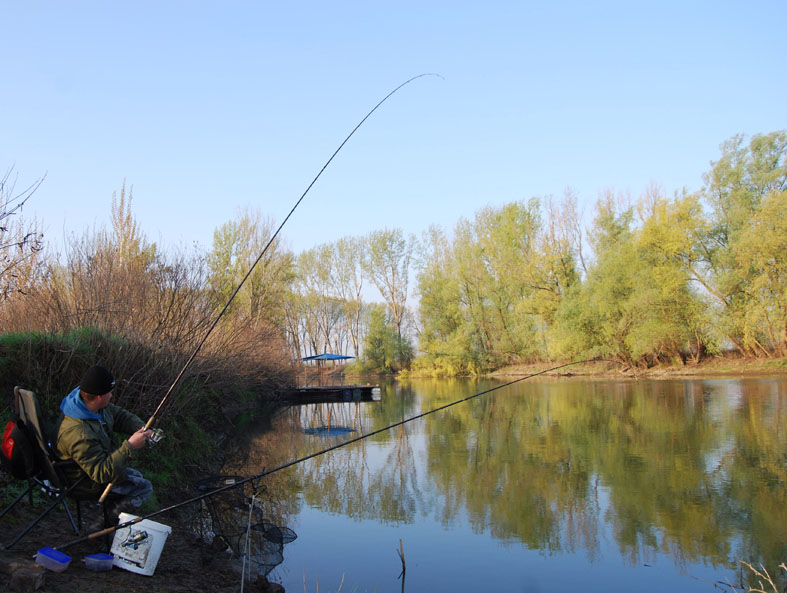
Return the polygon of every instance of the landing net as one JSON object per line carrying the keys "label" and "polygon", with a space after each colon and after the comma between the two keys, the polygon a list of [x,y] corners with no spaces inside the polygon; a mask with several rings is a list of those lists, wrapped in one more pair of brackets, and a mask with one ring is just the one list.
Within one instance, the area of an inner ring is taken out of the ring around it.
{"label": "landing net", "polygon": [[[265,515],[261,499],[264,495],[264,489],[254,492],[253,485],[247,482],[242,487],[228,489],[200,500],[200,510],[192,521],[191,529],[203,544],[215,552],[222,551],[237,559],[242,558],[247,571],[265,577],[277,566],[283,562],[283,546],[295,540],[297,536],[292,529],[274,524]],[[245,477],[232,475],[221,475],[202,479],[195,484],[197,491],[202,494],[241,482]]]}

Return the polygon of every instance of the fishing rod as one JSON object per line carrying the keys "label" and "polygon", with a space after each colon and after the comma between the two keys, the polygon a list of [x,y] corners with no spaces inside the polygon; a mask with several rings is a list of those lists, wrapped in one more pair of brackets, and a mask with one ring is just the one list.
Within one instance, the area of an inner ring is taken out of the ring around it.
{"label": "fishing rod", "polygon": [[[231,304],[234,299],[257,265],[262,259],[284,226],[305,197],[332,161],[354,134],[375,111],[393,95],[403,87],[420,78],[428,76],[437,76],[442,78],[438,73],[422,73],[407,80],[392,90],[371,109],[360,121],[345,138],[322,167],[278,227],[248,270],[208,329],[204,336],[188,359],[147,422],[142,430],[148,431],[166,402],[205,343]],[[103,503],[113,487],[113,483],[109,482],[98,501]]]}
{"label": "fishing rod", "polygon": [[440,406],[376,430],[285,463],[276,467],[233,482],[187,500],[179,502],[154,512],[78,538],[55,548],[61,550],[79,543],[107,535],[121,529],[209,497],[261,479],[269,475],[333,451],[350,445],[394,428],[465,402],[497,390],[505,388],[530,378],[548,373],[565,367],[592,362],[610,362],[622,365],[619,361],[597,358],[583,360],[565,363],[521,377]]}

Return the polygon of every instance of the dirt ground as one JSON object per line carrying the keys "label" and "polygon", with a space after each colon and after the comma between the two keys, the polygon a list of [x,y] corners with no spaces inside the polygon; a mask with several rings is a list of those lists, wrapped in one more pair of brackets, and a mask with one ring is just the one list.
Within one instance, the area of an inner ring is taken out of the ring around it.
{"label": "dirt ground", "polygon": [[[95,593],[133,593],[137,591],[151,593],[236,592],[240,590],[241,576],[237,562],[231,560],[224,552],[199,543],[179,525],[176,517],[162,516],[155,520],[172,527],[153,575],[147,576],[136,574],[117,567],[105,572],[92,571],[86,568],[83,559],[86,555],[109,551],[104,547],[103,538],[79,543],[61,550],[73,559],[67,569],[60,573],[46,570],[44,586],[37,590],[47,593],[72,593],[76,592]],[[10,575],[3,575],[1,569],[10,562],[26,563],[32,567],[38,549],[44,547],[58,547],[77,539],[62,508],[54,510],[26,536],[10,550],[0,550],[0,592],[10,591]],[[23,520],[36,517],[31,508],[23,508],[21,503],[0,522],[0,541],[7,541],[17,533]],[[245,590],[255,592],[283,591],[262,578],[253,583],[245,582]]]}

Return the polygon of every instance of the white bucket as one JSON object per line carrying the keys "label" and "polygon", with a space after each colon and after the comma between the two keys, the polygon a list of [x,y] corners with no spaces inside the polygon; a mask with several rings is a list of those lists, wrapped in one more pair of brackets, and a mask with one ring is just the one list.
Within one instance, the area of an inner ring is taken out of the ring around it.
{"label": "white bucket", "polygon": [[[129,571],[148,576],[153,575],[168,535],[171,533],[171,527],[149,520],[143,520],[129,526],[116,530],[110,553],[114,555],[113,565]],[[122,512],[119,516],[119,523],[126,523],[139,517]]]}

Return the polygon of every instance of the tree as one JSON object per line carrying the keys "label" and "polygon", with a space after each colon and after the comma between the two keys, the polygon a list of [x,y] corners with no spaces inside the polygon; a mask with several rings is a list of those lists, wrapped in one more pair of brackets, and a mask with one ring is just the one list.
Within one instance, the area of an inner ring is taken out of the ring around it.
{"label": "tree", "polygon": [[632,230],[633,210],[625,198],[616,197],[610,192],[606,192],[597,203],[597,212],[591,234],[591,241],[595,257],[593,263],[589,266],[585,283],[570,291],[556,315],[556,324],[552,332],[552,354],[559,356],[614,356],[630,362],[632,358],[627,339],[636,318],[630,300],[637,284],[635,277],[637,266],[632,264],[636,257]]}
{"label": "tree", "polygon": [[455,272],[453,248],[448,238],[439,227],[431,226],[419,244],[419,256],[417,260],[417,291],[419,298],[419,317],[420,323],[419,348],[421,355],[420,364],[438,374],[454,375],[468,370],[470,349],[467,342],[465,317],[459,294],[459,281]]}
{"label": "tree", "polygon": [[380,305],[372,305],[368,312],[368,330],[364,340],[362,360],[367,370],[372,371],[393,372],[397,367],[397,357],[400,337],[388,324],[386,320],[386,312],[384,307]]}
{"label": "tree", "polygon": [[651,355],[655,361],[664,356],[682,362],[685,356],[691,356],[696,363],[706,351],[716,351],[717,346],[710,334],[710,319],[707,313],[707,301],[694,290],[691,275],[675,254],[685,247],[687,239],[682,229],[684,213],[679,200],[671,201],[662,197],[656,188],[652,188],[638,204],[642,226],[636,233],[634,238],[637,257],[637,278],[632,303],[637,316],[628,341],[634,356]]}
{"label": "tree", "polygon": [[[764,135],[755,135],[746,146],[742,135],[736,136],[721,145],[722,154],[705,176],[705,186],[699,194],[685,197],[685,209],[692,214],[684,220],[685,232],[691,239],[678,254],[695,282],[702,286],[715,304],[715,327],[742,354],[765,356],[784,348],[778,313],[770,307],[772,295],[783,294],[784,260],[763,258],[766,253],[777,254],[781,243],[779,232],[780,223],[787,215],[780,193],[787,191],[787,132],[780,131]],[[763,273],[762,265],[767,261],[773,272]],[[701,208],[704,202],[711,210],[706,216]],[[762,231],[762,238],[757,238],[757,231]]]}
{"label": "tree", "polygon": [[405,238],[401,229],[374,231],[366,237],[366,253],[362,264],[365,272],[380,292],[389,308],[398,336],[402,338],[402,327],[405,319],[411,258],[415,242],[413,237]]}
{"label": "tree", "polygon": [[560,303],[571,286],[580,280],[576,265],[576,252],[579,239],[575,232],[576,217],[574,204],[568,198],[558,206],[548,201],[547,220],[543,221],[539,201],[515,202],[496,208],[487,207],[477,212],[472,221],[459,220],[450,241],[439,229],[432,229],[424,239],[418,274],[418,291],[421,297],[421,350],[430,353],[428,362],[438,374],[453,369],[473,373],[505,364],[537,359],[546,354],[548,331]]}
{"label": "tree", "polygon": [[332,270],[330,280],[334,294],[341,301],[347,328],[355,357],[359,357],[360,345],[361,318],[363,307],[362,293],[363,283],[362,261],[363,257],[363,241],[357,238],[347,237],[341,239],[333,245]]}
{"label": "tree", "polygon": [[478,305],[486,310],[484,333],[488,336],[491,359],[497,362],[508,363],[535,357],[538,350],[536,335],[537,317],[540,313],[539,293],[551,291],[538,269],[536,258],[538,239],[541,223],[538,201],[534,199],[527,202],[514,202],[497,209],[485,208],[476,214],[472,227],[475,245],[469,251],[476,251],[479,263],[484,267],[478,271],[479,292],[484,302]]}
{"label": "tree", "polygon": [[[686,215],[679,202],[671,202],[660,196],[658,188],[652,187],[639,200],[636,209],[609,192],[597,203],[597,214],[591,234],[595,258],[589,267],[584,285],[574,285],[558,311],[552,334],[552,354],[559,356],[613,356],[631,363],[653,364],[664,359],[683,361],[688,354],[696,360],[713,345],[709,337],[705,303],[692,289],[690,275],[675,254],[686,246],[687,240],[681,222]],[[637,227],[634,222],[636,211],[642,224]]]}
{"label": "tree", "polygon": [[752,218],[749,225],[743,230],[734,248],[735,261],[741,272],[744,296],[747,306],[743,315],[743,323],[746,330],[744,343],[762,350],[763,344],[769,347],[765,350],[766,356],[772,349],[782,357],[787,356],[787,191],[773,191],[761,200],[759,210]]}
{"label": "tree", "polygon": [[296,260],[295,282],[306,306],[303,312],[307,315],[308,331],[308,340],[314,350],[314,354],[320,354],[329,350],[340,351],[340,327],[342,320],[342,309],[340,301],[333,295],[333,250],[331,244],[323,244],[301,253]]}
{"label": "tree", "polygon": [[[209,283],[217,301],[217,306],[223,307],[242,280],[252,267],[271,237],[273,230],[272,222],[263,218],[259,211],[247,209],[241,211],[236,219],[222,224],[214,233],[213,247],[206,257],[210,273]],[[283,250],[277,238],[270,246],[255,267],[234,300],[231,309],[247,319],[254,320],[264,319],[280,321],[281,315],[280,307],[291,274],[292,254]]]}
{"label": "tree", "polygon": [[155,256],[155,245],[148,244],[143,234],[138,227],[137,222],[131,211],[131,206],[133,199],[133,185],[126,194],[126,183],[124,179],[119,196],[114,191],[112,197],[111,218],[113,233],[113,240],[116,246],[117,255],[121,263],[129,262],[141,256],[151,259]]}
{"label": "tree", "polygon": [[22,191],[16,192],[16,178],[13,174],[13,169],[9,169],[0,179],[0,303],[6,301],[14,294],[24,294],[40,269],[39,255],[43,248],[43,233],[39,231],[36,224],[25,224],[20,216],[24,206],[43,182],[43,178],[37,180]]}

